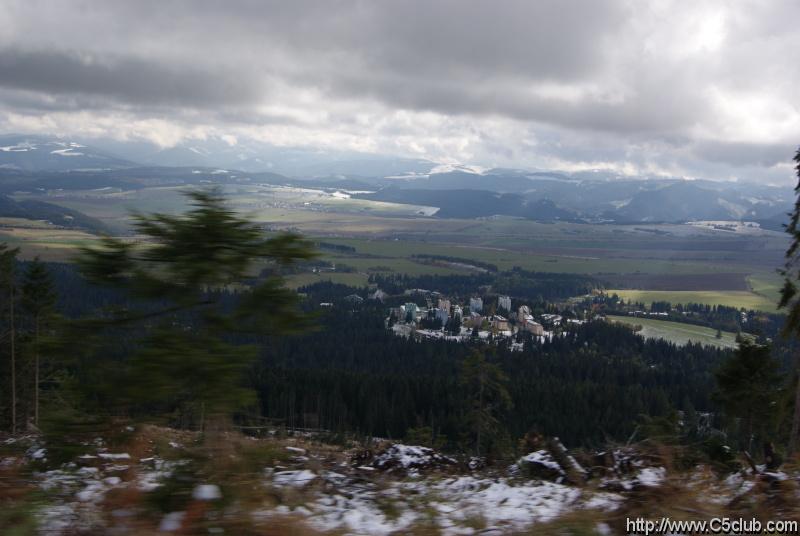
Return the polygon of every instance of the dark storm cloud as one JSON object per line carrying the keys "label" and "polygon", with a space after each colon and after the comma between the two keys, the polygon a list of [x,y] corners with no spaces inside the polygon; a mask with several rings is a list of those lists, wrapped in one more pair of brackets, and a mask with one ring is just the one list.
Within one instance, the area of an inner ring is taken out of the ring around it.
{"label": "dark storm cloud", "polygon": [[619,2],[604,0],[589,2],[571,0],[511,1],[500,4],[488,2],[467,2],[452,0],[436,2],[398,2],[372,5],[364,15],[365,26],[359,30],[346,27],[334,33],[352,35],[347,46],[360,51],[369,68],[406,75],[412,78],[485,80],[487,74],[504,77],[510,76],[543,80],[554,79],[580,80],[589,78],[600,66],[603,46],[624,23],[624,12]]}
{"label": "dark storm cloud", "polygon": [[[603,64],[602,51],[617,29],[624,25],[624,10],[614,1],[549,0],[538,2],[507,2],[502,5],[459,1],[378,3],[358,2],[260,2],[256,3],[150,2],[96,4],[92,16],[107,28],[86,40],[80,24],[70,27],[75,10],[60,11],[57,3],[41,13],[44,23],[66,18],[63,44],[33,42],[34,49],[15,48],[0,50],[1,82],[8,87],[56,93],[77,92],[104,94],[127,104],[162,102],[202,107],[226,103],[237,105],[258,95],[260,81],[252,76],[255,71],[269,71],[322,89],[337,89],[353,97],[367,95],[389,103],[447,111],[461,101],[461,111],[519,114],[527,120],[532,114],[524,110],[525,98],[511,90],[517,85],[538,81],[587,81]],[[133,58],[106,53],[128,40]],[[516,101],[516,107],[496,105],[500,98],[488,98],[486,93]],[[213,71],[193,68],[194,63],[217,63]],[[138,20],[144,24],[127,27],[119,21]]]}
{"label": "dark storm cloud", "polygon": [[13,116],[14,125],[36,124],[37,115],[68,128],[67,114],[94,111],[131,120],[148,119],[175,123],[168,139],[180,139],[180,131],[200,128],[207,133],[240,129],[285,143],[351,143],[350,149],[386,150],[396,148],[431,157],[442,154],[466,158],[494,158],[550,161],[668,166],[672,171],[701,172],[704,164],[734,168],[769,167],[781,162],[786,148],[800,138],[800,111],[795,103],[800,67],[790,54],[800,46],[794,22],[800,15],[800,4],[789,0],[728,2],[724,0],[637,2],[629,0],[510,0],[498,3],[468,0],[377,2],[362,0],[275,1],[145,0],[134,2],[8,0],[0,14],[0,109]]}
{"label": "dark storm cloud", "polygon": [[698,158],[712,162],[726,164],[737,167],[742,166],[754,165],[766,167],[771,167],[777,164],[791,161],[797,148],[792,144],[773,144],[730,142],[721,142],[716,141],[698,143],[694,148],[694,153]]}
{"label": "dark storm cloud", "polygon": [[[170,2],[101,5],[94,15],[113,26],[120,20],[145,19],[144,29],[120,28],[121,37],[142,44],[138,57],[115,57],[103,51],[117,47],[108,31],[76,53],[59,49],[3,50],[4,82],[18,88],[52,92],[78,91],[102,94],[131,104],[166,101],[191,106],[240,103],[258,93],[252,73],[263,69],[317,88],[335,90],[350,97],[368,96],[405,107],[474,113],[501,113],[528,119],[537,115],[532,98],[515,88],[537,81],[588,81],[603,64],[603,50],[626,19],[618,1],[511,1],[502,5],[457,1],[377,3],[358,2],[221,4],[196,2]],[[230,72],[207,72],[190,67],[194,62],[226,63]],[[82,39],[73,31],[62,29],[70,43]],[[165,23],[179,11],[183,13],[171,23]],[[157,53],[163,40],[163,55]],[[185,41],[196,46],[183,48]],[[549,108],[546,98],[540,103]]]}
{"label": "dark storm cloud", "polygon": [[402,108],[427,110],[451,114],[473,115],[478,114],[488,115],[495,114],[523,121],[539,121],[572,128],[629,133],[660,131],[666,133],[690,124],[703,114],[708,103],[705,98],[691,91],[684,92],[681,79],[672,80],[668,91],[663,91],[665,80],[652,80],[641,83],[652,87],[657,94],[640,93],[623,100],[590,95],[584,98],[567,100],[551,94],[535,95],[525,86],[529,81],[509,79],[504,83],[463,80],[468,89],[456,89],[452,81],[445,82],[400,78],[393,74],[374,74],[368,78],[360,76],[341,76],[328,78],[332,93],[342,98],[356,94]]}
{"label": "dark storm cloud", "polygon": [[49,95],[87,95],[104,98],[128,105],[164,105],[175,104],[186,107],[209,107],[231,103],[239,105],[255,102],[259,96],[256,85],[235,73],[205,71],[178,64],[162,64],[158,60],[129,57],[113,57],[92,52],[84,53],[55,50],[34,50],[4,49],[0,52],[0,87],[11,89],[33,91]]}

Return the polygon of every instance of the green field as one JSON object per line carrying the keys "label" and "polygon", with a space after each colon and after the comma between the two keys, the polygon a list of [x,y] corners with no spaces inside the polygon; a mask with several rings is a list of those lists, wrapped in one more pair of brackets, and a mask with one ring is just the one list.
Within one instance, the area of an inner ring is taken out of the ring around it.
{"label": "green field", "polygon": [[761,273],[748,276],[747,280],[748,284],[753,292],[760,295],[775,304],[779,303],[780,297],[780,293],[783,283],[782,277],[776,273]]}
{"label": "green field", "polygon": [[[319,258],[355,270],[322,275],[309,273],[291,277],[291,284],[300,285],[323,278],[362,286],[371,274],[447,275],[474,273],[465,267],[418,262],[412,255],[437,255],[494,264],[502,271],[518,266],[529,271],[586,274],[611,287],[628,287],[614,291],[625,299],[646,302],[658,301],[708,303],[774,312],[781,283],[774,270],[781,265],[788,241],[784,233],[765,231],[735,233],[692,225],[670,224],[619,225],[567,223],[544,223],[512,218],[462,219],[436,219],[426,207],[368,201],[311,189],[249,184],[224,186],[230,205],[244,216],[270,230],[292,230],[312,239],[354,247],[353,253],[322,249]],[[100,219],[120,235],[130,230],[130,211],[179,213],[188,207],[182,192],[203,185],[155,186],[129,191],[111,189],[18,194],[16,198],[35,199],[69,207]],[[76,247],[90,243],[95,238],[8,220],[0,238],[22,245],[24,255],[38,254],[47,260],[67,260]],[[638,283],[625,278],[635,273]],[[712,278],[721,273],[729,274],[727,278]],[[670,277],[680,284],[666,285]],[[611,274],[618,274],[616,279],[603,280]]]}
{"label": "green field", "polygon": [[312,273],[303,273],[286,277],[287,286],[291,288],[297,288],[323,281],[330,281],[336,283],[352,286],[359,287],[367,286],[368,283],[366,275],[358,273],[324,273],[320,274]]}
{"label": "green field", "polygon": [[712,305],[720,305],[732,307],[759,310],[767,312],[775,312],[777,308],[777,302],[764,295],[746,291],[705,291],[701,290],[683,291],[662,291],[640,290],[610,289],[605,291],[609,295],[616,294],[626,301],[641,302],[648,306],[651,302],[663,301],[678,304],[698,303]]}
{"label": "green field", "polygon": [[716,329],[675,322],[644,318],[608,315],[608,320],[633,326],[637,325],[643,327],[639,332],[643,337],[653,339],[663,339],[682,346],[690,342],[701,343],[705,345],[710,345],[722,348],[735,348],[737,344],[735,339],[737,334],[729,332],[722,332],[722,338],[716,338]]}
{"label": "green field", "polygon": [[78,248],[93,245],[97,240],[97,236],[78,230],[60,228],[34,220],[26,220],[10,222],[6,217],[0,224],[0,241],[20,249],[20,258],[25,259],[31,259],[38,256],[47,261],[56,261],[60,262],[69,261],[77,252]]}
{"label": "green field", "polygon": [[533,271],[587,274],[619,273],[686,274],[730,272],[741,271],[741,266],[730,264],[717,264],[712,261],[703,262],[640,258],[634,259],[595,256],[598,252],[586,252],[582,255],[541,254],[535,251],[512,249],[504,242],[496,242],[495,246],[461,245],[405,240],[396,240],[353,238],[325,238],[326,242],[336,243],[356,248],[356,255],[367,255],[386,259],[397,258],[407,258],[415,254],[444,255],[491,263],[497,265],[500,270],[507,270],[516,266]]}

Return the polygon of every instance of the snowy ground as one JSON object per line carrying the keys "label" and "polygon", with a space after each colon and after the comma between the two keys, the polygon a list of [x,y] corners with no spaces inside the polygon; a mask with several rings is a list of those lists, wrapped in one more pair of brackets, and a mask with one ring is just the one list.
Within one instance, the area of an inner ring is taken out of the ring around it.
{"label": "snowy ground", "polygon": [[[280,517],[307,525],[321,532],[376,536],[412,530],[419,526],[436,527],[445,535],[475,534],[479,530],[494,528],[502,533],[525,529],[535,523],[549,521],[576,509],[614,510],[624,499],[619,494],[585,490],[558,483],[526,479],[509,474],[463,473],[455,460],[424,447],[397,444],[376,455],[364,466],[341,458],[334,464],[313,452],[295,445],[284,446],[288,459],[280,465],[262,468],[261,486],[273,497],[279,497],[277,504],[267,504],[250,512],[253,523],[269,523]],[[40,534],[51,536],[102,530],[111,522],[120,528],[141,513],[136,507],[126,508],[111,506],[108,498],[123,493],[147,494],[157,491],[177,468],[188,461],[178,459],[166,460],[156,455],[138,457],[126,452],[108,449],[100,438],[73,461],[58,468],[33,473],[36,486],[46,494],[49,502],[36,513]],[[192,500],[210,503],[223,499],[224,481],[194,483],[191,493]],[[3,458],[0,462],[4,467],[47,461],[47,447],[34,443],[23,458]],[[162,514],[157,532],[168,533],[180,530],[189,513],[181,510]],[[171,441],[169,445],[178,455],[183,446]]]}
{"label": "snowy ground", "polygon": [[364,482],[362,478],[350,478],[338,473],[314,475],[308,471],[297,471],[291,478],[284,473],[276,473],[268,485],[281,487],[310,485],[316,479],[332,484],[335,491],[330,492],[328,488],[312,494],[312,499],[297,507],[280,506],[271,510],[260,511],[256,515],[266,518],[274,516],[295,516],[321,531],[343,531],[355,535],[386,535],[412,528],[418,523],[438,526],[445,535],[475,534],[479,530],[494,528],[504,533],[525,529],[538,522],[550,521],[565,513],[579,509],[614,510],[624,498],[614,493],[587,492],[569,486],[543,481],[525,481],[509,477],[491,478],[476,476],[458,476],[442,478],[427,478],[389,483]]}
{"label": "snowy ground", "polygon": [[[597,522],[595,533],[615,534],[603,520],[639,501],[642,495],[682,479],[682,488],[703,498],[705,504],[722,509],[729,503],[751,493],[759,479],[741,472],[723,478],[703,466],[677,477],[628,448],[612,451],[613,465],[607,475],[588,484],[568,485],[566,472],[549,450],[538,450],[524,456],[508,468],[469,470],[463,463],[425,447],[399,444],[385,445],[362,459],[358,453],[312,442],[307,439],[238,439],[257,448],[269,447],[280,454],[273,462],[256,464],[250,472],[247,507],[228,502],[232,488],[227,476],[196,476],[184,493],[184,506],[160,512],[146,506],[149,496],[160,493],[189,463],[187,442],[161,437],[158,449],[151,438],[131,451],[108,447],[101,438],[85,444],[85,452],[66,465],[31,472],[33,484],[46,499],[35,512],[40,534],[50,536],[106,532],[109,528],[136,533],[186,533],[197,526],[198,512],[205,512],[203,531],[220,530],[227,511],[246,518],[252,527],[275,527],[277,523],[306,526],[322,533],[373,536],[431,531],[445,535],[535,533],[537,525],[582,512]],[[0,456],[0,471],[44,466],[50,453],[36,438],[26,438],[27,450],[20,456]],[[554,474],[550,480],[531,477],[531,467]],[[774,480],[798,480],[783,473],[774,473]],[[575,467],[580,468],[570,455],[565,455]]]}

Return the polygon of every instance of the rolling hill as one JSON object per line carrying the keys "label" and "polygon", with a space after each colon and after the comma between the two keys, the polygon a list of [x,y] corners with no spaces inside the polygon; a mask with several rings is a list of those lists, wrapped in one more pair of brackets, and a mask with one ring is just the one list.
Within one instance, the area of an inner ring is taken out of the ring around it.
{"label": "rolling hill", "polygon": [[93,147],[70,140],[51,137],[32,136],[6,135],[0,137],[0,168],[16,170],[35,171],[105,170],[131,168],[137,164]]}
{"label": "rolling hill", "polygon": [[43,220],[64,228],[81,229],[93,233],[105,233],[109,231],[106,225],[99,220],[86,215],[81,212],[50,203],[36,200],[28,200],[16,201],[8,196],[0,195],[0,217],[13,218],[21,218],[33,220]]}
{"label": "rolling hill", "polygon": [[[392,158],[378,155],[314,154],[302,149],[278,148],[256,143],[227,143],[217,139],[161,149],[142,144],[98,141],[98,146],[53,137],[9,135],[0,136],[0,193],[113,188],[127,190],[164,186],[228,184],[269,184],[313,189],[358,191],[361,199],[438,207],[437,218],[468,218],[504,216],[546,221],[575,221],[629,223],[677,223],[702,220],[755,221],[770,229],[779,230],[794,202],[793,190],[758,184],[673,178],[627,177],[604,171],[569,173],[555,170],[479,169],[457,164],[439,165],[422,159]],[[275,173],[283,168],[289,173]]]}

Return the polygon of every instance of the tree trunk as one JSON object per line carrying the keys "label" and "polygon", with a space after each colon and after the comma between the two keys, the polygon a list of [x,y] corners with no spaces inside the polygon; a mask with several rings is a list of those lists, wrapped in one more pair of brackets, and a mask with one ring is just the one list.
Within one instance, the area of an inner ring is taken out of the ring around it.
{"label": "tree trunk", "polygon": [[795,402],[792,428],[790,435],[788,451],[790,455],[794,454],[796,451],[798,440],[798,436],[800,433],[800,356],[796,368],[798,375],[795,397]]}
{"label": "tree trunk", "polygon": [[753,435],[752,431],[753,427],[753,420],[752,415],[748,414],[746,420],[746,444],[745,449],[748,453],[752,451],[752,443]]}
{"label": "tree trunk", "polygon": [[480,378],[479,399],[479,406],[477,414],[477,422],[476,445],[476,456],[480,456],[481,428],[483,416],[483,400],[484,380],[482,372],[479,378]]}
{"label": "tree trunk", "polygon": [[39,352],[39,346],[40,324],[39,316],[37,313],[35,321],[35,353],[34,357],[35,361],[34,367],[35,371],[34,407],[34,423],[38,428],[39,422],[39,397],[40,375]]}
{"label": "tree trunk", "polygon": [[13,279],[12,278],[10,292],[10,339],[11,361],[11,388],[12,408],[11,412],[12,420],[12,434],[15,434],[17,429],[17,407],[16,384],[16,363],[15,334],[14,287]]}

